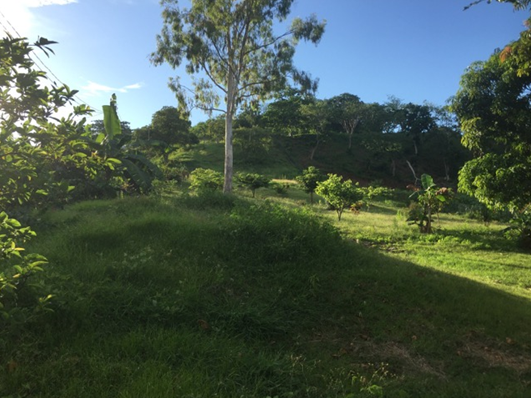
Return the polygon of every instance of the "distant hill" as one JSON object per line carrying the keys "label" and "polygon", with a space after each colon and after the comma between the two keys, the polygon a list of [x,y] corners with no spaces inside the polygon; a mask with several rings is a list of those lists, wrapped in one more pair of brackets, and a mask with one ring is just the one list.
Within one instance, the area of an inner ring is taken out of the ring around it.
{"label": "distant hill", "polygon": [[[276,135],[253,137],[240,137],[235,140],[235,171],[240,171],[261,173],[272,178],[293,178],[309,166],[315,166],[325,173],[336,173],[365,185],[377,180],[385,186],[400,188],[416,182],[408,161],[419,179],[424,172],[447,185],[456,185],[458,170],[468,157],[463,148],[456,149],[449,158],[442,156],[436,145],[427,145],[415,156],[409,149],[404,150],[404,139],[398,134],[368,135],[356,134],[351,150],[348,149],[348,137],[343,134],[330,134],[323,138],[316,147],[316,136],[307,134],[291,137]],[[173,154],[171,158],[182,163],[190,170],[201,167],[223,171],[224,147],[223,143],[203,142],[188,151],[181,151]],[[394,150],[401,145],[402,151]],[[310,157],[315,148],[313,159]]]}

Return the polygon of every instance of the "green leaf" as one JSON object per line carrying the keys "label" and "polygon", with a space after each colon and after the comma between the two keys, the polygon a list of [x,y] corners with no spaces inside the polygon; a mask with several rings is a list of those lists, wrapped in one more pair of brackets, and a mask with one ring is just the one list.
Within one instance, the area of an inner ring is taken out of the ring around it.
{"label": "green leaf", "polygon": [[430,175],[426,174],[423,174],[421,177],[422,186],[424,190],[428,190],[431,187],[435,185],[433,179]]}
{"label": "green leaf", "polygon": [[104,120],[104,126],[107,136],[107,140],[113,139],[115,136],[123,134],[122,133],[120,121],[114,107],[110,105],[103,106]]}

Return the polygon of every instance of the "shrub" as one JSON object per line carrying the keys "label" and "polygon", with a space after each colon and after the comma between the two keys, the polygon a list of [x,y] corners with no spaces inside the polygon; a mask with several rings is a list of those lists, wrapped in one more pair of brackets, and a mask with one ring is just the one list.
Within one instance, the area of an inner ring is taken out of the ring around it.
{"label": "shrub", "polygon": [[411,224],[418,224],[421,233],[432,233],[432,228],[433,215],[436,211],[438,213],[447,202],[451,200],[453,193],[451,189],[443,187],[441,188],[435,184],[431,176],[424,174],[421,177],[422,189],[415,192],[410,196],[417,198],[418,204],[414,204],[410,207],[408,221]]}
{"label": "shrub", "polygon": [[0,219],[0,314],[4,319],[8,319],[17,312],[19,313],[24,309],[34,309],[45,304],[51,296],[44,298],[38,298],[29,279],[34,274],[42,270],[41,266],[47,263],[47,259],[41,255],[35,254],[23,254],[24,249],[18,245],[27,241],[36,235],[29,227],[24,227],[15,219],[9,217],[5,212],[0,212]]}
{"label": "shrub", "polygon": [[272,182],[274,183],[270,183],[270,187],[279,195],[283,196],[287,194],[287,191],[290,187],[291,186],[287,183]]}
{"label": "shrub", "polygon": [[253,199],[255,196],[256,189],[268,187],[269,183],[270,183],[270,179],[262,175],[254,173],[238,173],[236,176],[236,180],[238,181],[239,185],[248,189],[251,190]]}
{"label": "shrub", "polygon": [[190,173],[190,177],[191,183],[190,187],[194,192],[209,191],[214,191],[223,188],[223,174],[214,170],[201,168],[198,168]]}
{"label": "shrub", "polygon": [[324,197],[327,201],[336,211],[338,217],[338,221],[341,221],[341,217],[344,210],[355,204],[362,199],[363,195],[361,190],[358,187],[358,183],[353,184],[351,180],[342,181],[342,177],[338,176],[335,174],[328,174],[329,178],[327,180],[318,183],[315,192]]}
{"label": "shrub", "polygon": [[389,196],[392,191],[391,189],[385,187],[377,186],[369,185],[371,186],[360,188],[364,197],[366,206],[368,211],[370,211],[370,208],[374,199],[379,196]]}
{"label": "shrub", "polygon": [[306,170],[303,170],[303,174],[296,177],[296,181],[302,186],[304,191],[310,194],[310,203],[313,204],[313,195],[316,190],[318,183],[323,181],[327,178],[320,172],[320,170],[313,166],[309,166]]}

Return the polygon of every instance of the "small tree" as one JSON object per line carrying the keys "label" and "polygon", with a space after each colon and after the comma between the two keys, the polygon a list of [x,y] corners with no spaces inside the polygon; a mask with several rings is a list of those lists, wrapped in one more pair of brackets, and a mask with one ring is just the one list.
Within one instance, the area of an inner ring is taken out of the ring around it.
{"label": "small tree", "polygon": [[238,173],[236,177],[239,184],[241,186],[251,190],[253,199],[255,196],[255,191],[260,188],[264,188],[269,186],[270,179],[262,175],[254,173]]}
{"label": "small tree", "polygon": [[452,189],[437,186],[430,175],[424,174],[421,177],[422,189],[413,193],[410,197],[416,197],[418,204],[410,209],[409,216],[407,221],[411,224],[418,224],[421,233],[432,233],[432,217],[435,212],[439,212],[442,208],[452,197]]}
{"label": "small tree", "polygon": [[363,195],[361,191],[358,187],[358,183],[353,184],[351,180],[343,181],[342,177],[335,174],[329,174],[327,181],[318,182],[315,192],[324,197],[331,206],[335,209],[338,216],[338,221],[341,221],[341,217],[344,209],[349,208],[357,202],[362,199]]}
{"label": "small tree", "polygon": [[214,191],[223,187],[223,174],[214,170],[201,168],[198,168],[190,173],[190,177],[191,183],[190,188],[194,191],[199,192],[210,191]]}
{"label": "small tree", "polygon": [[304,191],[310,194],[310,203],[313,204],[313,195],[317,187],[318,183],[325,180],[325,176],[320,172],[320,170],[313,166],[309,166],[306,170],[303,170],[303,174],[295,178],[297,182],[302,185]]}

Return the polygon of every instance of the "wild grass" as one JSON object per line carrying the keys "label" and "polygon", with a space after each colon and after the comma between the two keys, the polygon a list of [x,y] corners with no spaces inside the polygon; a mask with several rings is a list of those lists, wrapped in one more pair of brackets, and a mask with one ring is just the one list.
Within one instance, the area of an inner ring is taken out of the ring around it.
{"label": "wild grass", "polygon": [[45,287],[54,295],[49,312],[25,325],[0,330],[0,397],[294,397],[528,397],[531,393],[531,317],[529,255],[516,251],[499,233],[503,225],[487,227],[455,216],[442,215],[435,235],[425,236],[406,224],[403,209],[383,201],[359,214],[347,214],[341,222],[322,204],[308,205],[308,196],[292,186],[283,197],[270,190],[259,190],[254,200],[244,192],[233,198],[214,193],[206,196],[180,195],[80,203],[45,215],[37,227],[38,237],[29,249],[46,255],[51,262],[42,276]]}

